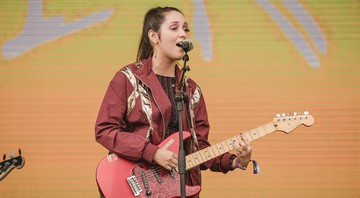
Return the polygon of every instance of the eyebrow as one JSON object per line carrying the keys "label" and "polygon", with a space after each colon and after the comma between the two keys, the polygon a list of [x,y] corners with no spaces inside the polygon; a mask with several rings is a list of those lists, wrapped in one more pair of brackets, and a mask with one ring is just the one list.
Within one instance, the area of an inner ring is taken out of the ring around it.
{"label": "eyebrow", "polygon": [[[177,21],[173,21],[169,23],[170,25],[176,23],[174,24],[179,24],[181,22]],[[184,22],[184,25],[188,26],[188,23],[186,22]]]}

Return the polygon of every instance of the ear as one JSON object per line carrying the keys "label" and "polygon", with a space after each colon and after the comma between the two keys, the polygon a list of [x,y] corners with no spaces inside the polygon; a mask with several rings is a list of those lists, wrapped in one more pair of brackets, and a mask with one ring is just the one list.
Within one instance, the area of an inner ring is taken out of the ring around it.
{"label": "ear", "polygon": [[149,40],[150,40],[152,45],[159,43],[158,42],[158,33],[152,30],[149,30],[148,33]]}

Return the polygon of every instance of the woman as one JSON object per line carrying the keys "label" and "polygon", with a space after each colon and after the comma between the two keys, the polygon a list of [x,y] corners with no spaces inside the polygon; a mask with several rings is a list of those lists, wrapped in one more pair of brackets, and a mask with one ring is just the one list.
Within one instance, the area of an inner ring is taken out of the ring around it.
{"label": "woman", "polygon": [[[131,161],[145,163],[155,163],[168,170],[176,168],[178,164],[178,157],[176,153],[157,147],[164,139],[178,130],[178,116],[174,99],[177,85],[181,77],[181,71],[176,63],[184,56],[184,51],[176,45],[188,38],[189,27],[181,11],[173,7],[156,7],[148,11],[145,15],[141,39],[137,56],[137,62],[127,65],[116,74],[110,83],[100,109],[96,123],[96,140],[112,153]],[[192,136],[185,141],[186,154],[208,147],[209,126],[205,102],[198,85],[191,78],[186,78],[186,89],[191,101],[190,109],[192,122],[194,125],[194,129],[189,129],[184,116],[184,130],[192,132]],[[209,169],[213,171],[226,173],[238,167],[245,169],[250,161],[252,148],[249,142],[244,138],[236,148],[236,155],[226,153],[202,164],[198,167],[190,170],[186,173],[186,185],[201,185],[200,170]]]}

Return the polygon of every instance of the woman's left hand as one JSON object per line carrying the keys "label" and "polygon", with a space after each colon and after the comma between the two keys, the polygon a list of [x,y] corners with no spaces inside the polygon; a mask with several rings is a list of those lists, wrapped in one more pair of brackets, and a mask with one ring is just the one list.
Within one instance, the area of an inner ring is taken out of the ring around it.
{"label": "woman's left hand", "polygon": [[[239,166],[246,168],[251,160],[252,147],[249,141],[245,137],[241,135],[241,140],[239,141],[239,145],[234,145],[234,148],[236,152],[237,157],[236,159],[238,163]],[[235,164],[234,167],[236,167]],[[235,160],[234,161],[236,164]]]}

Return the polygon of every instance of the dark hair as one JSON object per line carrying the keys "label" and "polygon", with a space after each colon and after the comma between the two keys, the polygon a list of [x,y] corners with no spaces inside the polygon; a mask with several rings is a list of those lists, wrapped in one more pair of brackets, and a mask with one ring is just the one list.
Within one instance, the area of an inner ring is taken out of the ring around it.
{"label": "dark hair", "polygon": [[174,7],[158,7],[148,10],[144,17],[142,33],[137,54],[137,61],[147,58],[153,53],[153,49],[150,42],[148,35],[149,30],[152,30],[156,32],[160,35],[160,27],[165,19],[165,13],[172,11],[176,11],[182,14],[183,14],[180,10]]}

